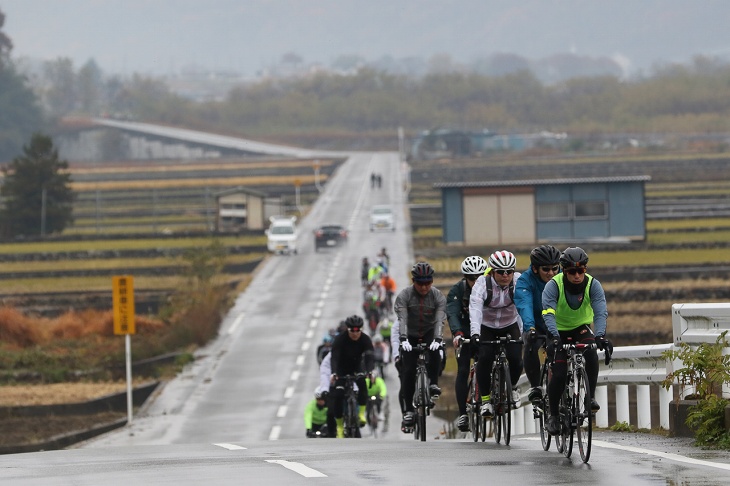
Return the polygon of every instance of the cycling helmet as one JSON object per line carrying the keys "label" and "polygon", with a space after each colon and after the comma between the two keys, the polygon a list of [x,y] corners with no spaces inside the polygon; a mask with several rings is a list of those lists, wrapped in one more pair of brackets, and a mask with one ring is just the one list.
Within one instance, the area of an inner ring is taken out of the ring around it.
{"label": "cycling helmet", "polygon": [[538,267],[541,266],[546,266],[555,265],[559,263],[561,255],[561,252],[553,246],[549,245],[543,245],[533,249],[530,254],[531,265]]}
{"label": "cycling helmet", "polygon": [[461,270],[462,274],[467,275],[482,275],[486,270],[488,266],[487,262],[483,258],[479,256],[469,256],[462,262],[461,266]]}
{"label": "cycling helmet", "polygon": [[314,398],[318,400],[323,398],[324,393],[321,388],[322,387],[317,387],[314,392]]}
{"label": "cycling helmet", "polygon": [[564,268],[577,267],[582,267],[587,265],[589,259],[587,254],[582,248],[578,247],[568,247],[562,254],[560,258],[560,263]]}
{"label": "cycling helmet", "polygon": [[516,259],[514,255],[510,252],[505,250],[500,250],[502,251],[497,251],[490,255],[489,260],[489,266],[494,269],[513,270],[516,268]]}
{"label": "cycling helmet", "polygon": [[430,264],[426,262],[418,262],[413,265],[411,272],[412,278],[416,281],[422,282],[427,281],[432,281],[433,279],[434,271]]}
{"label": "cycling helmet", "polygon": [[323,337],[323,343],[326,344],[332,344],[334,340],[334,338],[330,335],[328,334]]}
{"label": "cycling helmet", "polygon": [[363,320],[360,316],[356,315],[352,315],[345,320],[345,323],[348,329],[351,328],[356,328],[354,327],[362,328],[364,324]]}
{"label": "cycling helmet", "polygon": [[376,334],[372,339],[373,344],[378,344],[383,342],[384,340],[383,336],[380,334]]}

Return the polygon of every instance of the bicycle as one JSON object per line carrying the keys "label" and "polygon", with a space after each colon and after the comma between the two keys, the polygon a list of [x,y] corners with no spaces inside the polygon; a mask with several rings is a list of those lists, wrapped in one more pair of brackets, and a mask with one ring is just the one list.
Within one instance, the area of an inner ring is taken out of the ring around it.
{"label": "bicycle", "polygon": [[511,437],[511,412],[515,407],[516,403],[512,401],[512,385],[505,346],[510,343],[522,343],[521,339],[512,340],[507,336],[502,336],[495,340],[489,341],[481,341],[480,345],[498,345],[499,349],[497,353],[492,367],[491,380],[491,392],[490,399],[493,406],[492,426],[494,431],[494,435],[496,443],[500,443],[503,437],[505,445],[509,445]]}
{"label": "bicycle", "polygon": [[417,440],[426,441],[426,418],[430,413],[431,409],[434,405],[431,399],[429,388],[429,382],[426,364],[427,360],[429,345],[424,343],[413,346],[414,351],[418,352],[416,371],[416,386],[413,398],[413,404],[415,412],[414,437]]}
{"label": "bicycle", "polygon": [[573,449],[574,435],[577,439],[582,462],[587,463],[590,457],[592,436],[592,425],[591,396],[587,373],[585,366],[583,353],[590,349],[596,349],[596,344],[573,343],[570,339],[562,346],[568,353],[567,361],[568,367],[566,386],[561,398],[559,407],[560,431],[556,438],[556,444],[559,452],[566,457],[570,457]]}
{"label": "bicycle", "polygon": [[345,375],[341,377],[344,381],[344,385],[340,385],[344,390],[344,411],[343,418],[344,434],[346,438],[361,438],[359,415],[359,407],[357,401],[357,393],[355,390],[354,385],[357,380],[365,376],[364,372],[353,375]]}
{"label": "bicycle", "polygon": [[[540,432],[542,446],[545,451],[549,450],[552,436],[547,431],[547,419],[545,418],[549,416],[549,399],[547,391],[550,373],[550,362],[545,356],[541,369],[539,388],[541,389],[541,399],[533,401],[533,417],[537,423],[536,427]],[[535,335],[536,342],[542,340],[544,343],[547,339],[546,335]]]}
{"label": "bicycle", "polygon": [[[481,404],[481,397],[479,393],[476,376],[477,368],[477,356],[474,354],[474,360],[470,367],[468,378],[468,387],[466,407],[467,415],[469,419],[469,425],[473,440],[475,442],[486,439],[487,433],[486,428],[487,424],[487,420],[481,416],[480,410]],[[471,343],[470,339],[463,339],[457,351],[457,357],[459,357],[463,346]]]}
{"label": "bicycle", "polygon": [[366,413],[367,423],[369,426],[373,437],[377,438],[379,422],[380,421],[379,416],[380,411],[385,409],[385,404],[383,399],[378,396],[370,396],[366,406]]}

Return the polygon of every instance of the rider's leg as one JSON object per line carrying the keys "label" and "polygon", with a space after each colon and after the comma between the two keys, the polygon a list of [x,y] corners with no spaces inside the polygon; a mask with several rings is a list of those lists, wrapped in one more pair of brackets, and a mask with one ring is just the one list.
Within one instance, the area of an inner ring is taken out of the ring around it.
{"label": "rider's leg", "polygon": [[401,357],[402,366],[400,375],[401,377],[401,388],[404,410],[404,412],[413,411],[413,407],[412,398],[415,391],[417,353],[413,351],[411,352],[402,352]]}
{"label": "rider's leg", "polygon": [[468,392],[468,377],[470,369],[471,353],[467,345],[464,345],[460,355],[457,358],[457,373],[455,379],[455,393],[460,416],[466,414],[466,403]]}
{"label": "rider's leg", "polygon": [[539,358],[539,352],[541,343],[537,341],[530,342],[526,339],[523,349],[523,360],[524,370],[531,387],[534,388],[540,386],[541,372],[541,366]]}
{"label": "rider's leg", "polygon": [[[477,368],[477,378],[479,390],[483,400],[485,400],[487,396],[491,395],[491,378],[492,368],[495,357],[495,345],[480,345],[479,350],[479,365]],[[480,339],[483,341],[487,341],[494,340],[495,336],[493,332],[482,325]]]}

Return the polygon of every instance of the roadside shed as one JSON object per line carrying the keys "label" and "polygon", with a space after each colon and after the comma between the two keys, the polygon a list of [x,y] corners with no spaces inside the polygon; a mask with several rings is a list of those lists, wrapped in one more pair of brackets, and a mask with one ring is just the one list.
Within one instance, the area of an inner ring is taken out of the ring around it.
{"label": "roadside shed", "polygon": [[216,193],[217,208],[216,227],[216,232],[237,232],[242,229],[257,230],[263,230],[267,221],[265,211],[265,194],[258,191],[241,187],[237,187]]}
{"label": "roadside shed", "polygon": [[438,183],[433,186],[441,189],[443,241],[448,244],[500,246],[559,242],[604,241],[644,241],[646,237],[645,208],[645,182],[650,181],[650,176],[571,178],[548,180],[483,181]]}

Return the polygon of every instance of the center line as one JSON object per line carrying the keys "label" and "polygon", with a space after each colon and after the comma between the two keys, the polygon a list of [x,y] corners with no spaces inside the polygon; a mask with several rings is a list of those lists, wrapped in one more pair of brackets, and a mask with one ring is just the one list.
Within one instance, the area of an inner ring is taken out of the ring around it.
{"label": "center line", "polygon": [[327,477],[326,475],[316,470],[304,465],[300,463],[283,460],[266,460],[266,462],[280,465],[305,477]]}

